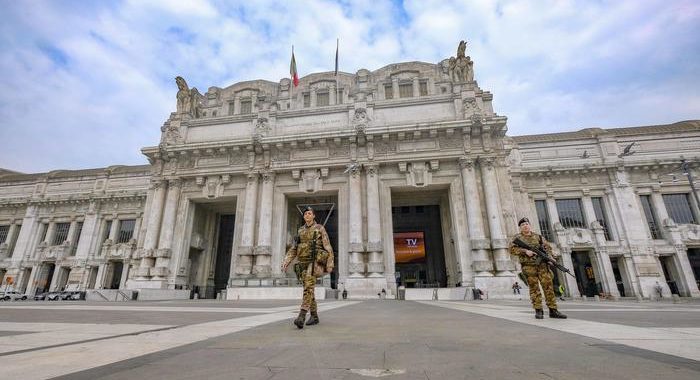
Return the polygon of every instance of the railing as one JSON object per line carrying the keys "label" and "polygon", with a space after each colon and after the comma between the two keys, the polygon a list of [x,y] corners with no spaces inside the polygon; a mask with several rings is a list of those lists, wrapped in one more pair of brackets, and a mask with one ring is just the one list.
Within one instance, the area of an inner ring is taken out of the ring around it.
{"label": "railing", "polygon": [[130,300],[130,296],[125,293],[121,291],[118,291],[117,294],[117,296],[121,296],[122,299],[121,300],[117,299],[114,301],[128,301]]}

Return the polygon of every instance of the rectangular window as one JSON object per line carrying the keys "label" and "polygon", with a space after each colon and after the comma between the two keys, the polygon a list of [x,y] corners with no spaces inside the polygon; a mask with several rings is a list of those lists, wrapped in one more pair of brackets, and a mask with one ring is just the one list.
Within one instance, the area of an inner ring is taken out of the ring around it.
{"label": "rectangular window", "polygon": [[596,218],[597,222],[602,226],[606,240],[610,241],[612,239],[609,228],[605,213],[605,210],[602,197],[593,197],[591,198]]}
{"label": "rectangular window", "polygon": [[42,223],[41,225],[41,229],[40,238],[39,242],[44,242],[46,238],[48,230],[48,224],[46,223]]}
{"label": "rectangular window", "polygon": [[585,228],[585,224],[580,199],[576,198],[577,199],[559,199],[555,200],[560,222],[564,228]]}
{"label": "rectangular window", "polygon": [[83,227],[84,222],[77,222],[76,226],[76,230],[74,235],[74,239],[75,241],[73,244],[72,250],[71,251],[71,255],[75,255],[75,254],[77,250],[78,243],[79,243]]}
{"label": "rectangular window", "polygon": [[7,239],[9,232],[10,226],[8,225],[0,225],[0,244],[5,243]]}
{"label": "rectangular window", "polygon": [[696,224],[696,220],[691,208],[688,194],[664,194],[663,197],[664,202],[669,215],[676,224]]}
{"label": "rectangular window", "polygon": [[16,231],[9,242],[8,243],[8,255],[11,256],[13,252],[20,233],[21,231],[22,225],[20,224],[21,225],[16,225]]}
{"label": "rectangular window", "polygon": [[242,100],[240,103],[240,114],[248,114],[252,113],[252,101],[250,100]]}
{"label": "rectangular window", "polygon": [[107,220],[106,222],[105,220],[104,228],[102,236],[102,242],[106,241],[109,237],[111,229],[112,224],[112,220]]}
{"label": "rectangular window", "polygon": [[399,87],[399,96],[400,98],[404,98],[413,97],[413,85],[412,83],[408,83],[406,84],[400,84]]}
{"label": "rectangular window", "polygon": [[234,103],[235,102],[229,102],[228,105],[228,115],[234,115],[235,108]]}
{"label": "rectangular window", "polygon": [[661,235],[658,227],[658,223],[654,213],[649,195],[640,195],[640,199],[651,235],[653,239],[661,239]]}
{"label": "rectangular window", "polygon": [[320,92],[322,93],[317,93],[317,106],[327,106],[330,104],[329,99],[329,93],[327,92]]}
{"label": "rectangular window", "polygon": [[70,223],[56,223],[55,226],[55,232],[53,240],[51,244],[52,245],[61,245],[68,238],[68,234],[70,227]]}
{"label": "rectangular window", "polygon": [[342,104],[344,103],[343,98],[343,89],[339,89],[336,96],[337,96],[337,99],[336,104]]}
{"label": "rectangular window", "polygon": [[427,96],[428,94],[428,85],[427,81],[421,81],[419,84],[419,92],[420,96]]}
{"label": "rectangular window", "polygon": [[129,219],[127,220],[121,220],[119,226],[119,231],[117,243],[124,243],[128,242],[132,239],[134,231],[135,221],[134,219]]}
{"label": "rectangular window", "polygon": [[385,99],[390,100],[388,99],[393,99],[393,88],[392,84],[388,84],[384,86],[385,92]]}
{"label": "rectangular window", "polygon": [[541,234],[545,239],[549,241],[553,241],[552,231],[550,227],[550,218],[547,210],[546,201],[544,200],[536,200],[535,203],[537,215],[539,223],[539,227]]}
{"label": "rectangular window", "polygon": [[305,108],[309,108],[310,106],[310,94],[308,93],[304,93],[303,96],[303,107]]}

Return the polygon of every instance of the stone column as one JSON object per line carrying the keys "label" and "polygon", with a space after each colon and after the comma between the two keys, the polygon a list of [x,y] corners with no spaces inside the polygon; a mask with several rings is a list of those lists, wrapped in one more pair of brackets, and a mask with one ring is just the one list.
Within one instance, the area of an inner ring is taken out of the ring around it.
{"label": "stone column", "polygon": [[310,107],[316,107],[317,105],[317,93],[315,89],[311,89],[310,92]]}
{"label": "stone column", "polygon": [[96,237],[94,235],[99,222],[97,211],[98,206],[96,201],[91,201],[87,212],[86,212],[83,224],[82,234],[83,238],[81,238],[76,249],[76,257],[86,259],[89,255],[90,247],[93,241]]}
{"label": "stone column", "polygon": [[55,222],[52,220],[50,220],[48,225],[47,228],[47,232],[44,241],[48,243],[49,246],[53,244],[53,240],[55,235],[56,229]]}
{"label": "stone column", "polygon": [[[566,289],[571,297],[580,297],[581,295],[579,291],[578,286],[576,279],[569,275],[565,275],[564,278],[566,282]],[[568,247],[562,247],[561,251],[562,263],[563,266],[570,269],[573,274],[573,263],[571,253],[571,249]]]}
{"label": "stone column", "polygon": [[590,194],[589,195],[588,189],[584,189],[584,194],[582,198],[582,205],[586,228],[593,230],[593,222],[597,220],[593,206]]}
{"label": "stone column", "polygon": [[[597,270],[600,275],[600,281],[603,287],[603,291],[614,296],[619,297],[620,295],[618,290],[607,247],[607,243],[602,226],[597,222],[591,222],[595,240],[597,244],[597,248],[594,252]],[[590,198],[587,199],[590,203]]]}
{"label": "stone column", "polygon": [[151,274],[152,276],[156,276],[160,280],[164,280],[169,273],[168,264],[169,266],[169,259],[172,255],[173,238],[182,183],[181,179],[172,179],[168,181],[168,190],[162,219],[161,232],[159,238],[158,248],[156,252],[156,262]]}
{"label": "stone column", "polygon": [[336,105],[337,103],[337,87],[334,85],[333,85],[329,87],[329,104],[332,105]]}
{"label": "stone column", "polygon": [[112,243],[113,244],[115,244],[117,240],[117,237],[119,229],[119,219],[117,214],[114,214],[111,220],[110,230],[108,238]]}
{"label": "stone column", "polygon": [[155,263],[155,251],[157,246],[161,223],[161,219],[163,212],[163,206],[165,201],[166,189],[166,182],[163,180],[152,180],[153,198],[150,209],[148,212],[148,218],[145,238],[141,255],[142,258],[139,266],[136,270],[137,279],[148,279],[151,269]]}
{"label": "stone column", "polygon": [[669,235],[668,231],[663,227],[667,225],[667,220],[670,219],[669,215],[664,202],[663,197],[660,191],[660,187],[657,185],[652,187],[652,192],[650,198],[655,214],[658,219],[657,229],[662,233],[663,237],[671,243],[673,243],[672,239]]}
{"label": "stone column", "polygon": [[241,277],[248,277],[251,273],[253,262],[254,229],[256,217],[255,216],[257,205],[258,179],[259,174],[255,172],[249,172],[245,195],[245,203],[242,228],[241,233],[241,241],[237,251],[237,257],[235,269],[235,274]]}
{"label": "stone column", "polygon": [[240,104],[241,106],[240,98],[239,96],[235,96],[234,99],[234,109],[233,113],[236,115],[240,114]]}
{"label": "stone column", "polygon": [[363,255],[364,250],[362,238],[362,223],[361,200],[361,168],[359,164],[353,163],[349,172],[349,184],[348,188],[349,192],[348,212],[349,220],[349,245],[348,249],[350,254],[350,262],[349,267],[350,277],[364,277],[365,269]]}
{"label": "stone column", "polygon": [[398,99],[400,94],[399,89],[399,83],[398,78],[394,77],[396,78],[392,78],[392,93],[393,99]]}
{"label": "stone column", "polygon": [[419,79],[418,78],[414,78],[412,83],[413,97],[419,97],[420,95]]}
{"label": "stone column", "polygon": [[12,253],[12,258],[13,266],[20,263],[25,256],[29,256],[32,252],[32,238],[40,225],[37,220],[36,216],[37,212],[37,206],[33,205],[28,205],[22,221],[22,227],[19,232],[15,245],[15,249]]}
{"label": "stone column", "polygon": [[471,249],[473,260],[472,264],[475,272],[475,276],[487,277],[492,276],[493,264],[489,257],[487,250],[489,243],[485,237],[480,198],[475,171],[475,164],[473,160],[466,157],[461,157],[459,163],[461,170],[464,199],[466,205],[467,221]]}
{"label": "stone column", "polygon": [[479,160],[481,165],[482,173],[482,182],[484,189],[486,208],[491,236],[491,245],[497,272],[496,275],[512,275],[513,266],[508,251],[508,242],[503,231],[502,222],[502,216],[498,184],[495,171],[495,158],[485,158]]}
{"label": "stone column", "polygon": [[261,173],[262,185],[259,218],[257,242],[254,253],[255,255],[255,265],[253,268],[253,274],[259,278],[269,278],[271,275],[271,250],[272,228],[272,213],[275,173],[271,171],[266,171]]}
{"label": "stone column", "polygon": [[383,277],[384,269],[383,247],[381,237],[380,209],[379,196],[379,190],[378,165],[373,164],[366,166],[367,204],[367,249],[369,252],[369,260],[368,267],[369,277]]}

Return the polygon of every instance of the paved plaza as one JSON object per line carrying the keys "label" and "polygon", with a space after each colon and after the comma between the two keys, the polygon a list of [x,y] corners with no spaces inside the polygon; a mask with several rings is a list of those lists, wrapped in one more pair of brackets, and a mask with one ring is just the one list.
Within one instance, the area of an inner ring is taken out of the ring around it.
{"label": "paved plaza", "polygon": [[561,302],[560,309],[569,315],[568,320],[536,320],[527,301],[405,301],[383,300],[357,301],[327,301],[320,304],[321,324],[298,330],[290,323],[299,306],[293,301],[228,301],[192,301],[100,303],[86,302],[0,302],[0,371],[6,379],[38,379],[56,377],[70,379],[510,379],[700,379],[700,302],[593,302],[571,301]]}

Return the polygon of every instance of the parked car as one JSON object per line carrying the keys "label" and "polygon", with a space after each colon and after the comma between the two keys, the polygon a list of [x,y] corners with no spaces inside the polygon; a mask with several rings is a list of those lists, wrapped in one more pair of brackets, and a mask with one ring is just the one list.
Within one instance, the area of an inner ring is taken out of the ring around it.
{"label": "parked car", "polygon": [[72,291],[70,295],[70,300],[84,300],[85,298],[85,292],[83,291]]}
{"label": "parked car", "polygon": [[20,292],[14,291],[7,291],[2,295],[2,299],[6,301],[13,300],[27,300],[29,296],[25,294]]}
{"label": "parked car", "polygon": [[46,300],[53,301],[55,301],[60,300],[61,292],[59,292],[53,291],[55,292],[51,292],[47,293],[46,298]]}
{"label": "parked car", "polygon": [[40,293],[39,293],[34,296],[34,300],[46,300],[47,298],[48,292],[42,292]]}

